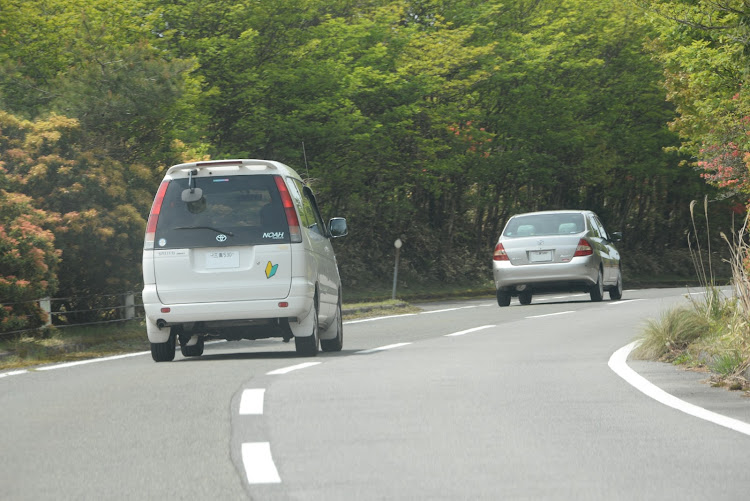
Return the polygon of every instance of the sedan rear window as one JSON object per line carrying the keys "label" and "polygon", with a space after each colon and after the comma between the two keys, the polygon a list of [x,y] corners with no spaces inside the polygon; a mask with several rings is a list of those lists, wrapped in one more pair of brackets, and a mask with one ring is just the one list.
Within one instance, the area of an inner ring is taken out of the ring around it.
{"label": "sedan rear window", "polygon": [[290,242],[288,225],[277,187],[271,175],[193,177],[194,188],[202,189],[202,196],[198,201],[186,202],[182,199],[183,190],[189,189],[188,179],[176,179],[171,181],[165,195],[155,235],[155,247],[163,249],[175,248],[218,247],[245,245],[272,244]]}
{"label": "sedan rear window", "polygon": [[538,214],[522,216],[515,216],[509,221],[503,233],[505,237],[545,236],[554,235],[564,235],[580,233],[585,230],[585,224],[583,215],[579,213],[561,213],[559,214]]}

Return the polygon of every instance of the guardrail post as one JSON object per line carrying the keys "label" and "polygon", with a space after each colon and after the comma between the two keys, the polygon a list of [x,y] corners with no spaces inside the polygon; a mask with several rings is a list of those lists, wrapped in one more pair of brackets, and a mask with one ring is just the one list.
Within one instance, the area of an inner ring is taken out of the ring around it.
{"label": "guardrail post", "polygon": [[48,315],[45,322],[46,327],[52,326],[51,303],[51,298],[47,297],[39,300],[39,304],[41,309]]}
{"label": "guardrail post", "polygon": [[129,293],[125,295],[125,307],[124,311],[125,319],[129,320],[135,318],[135,302],[133,293]]}

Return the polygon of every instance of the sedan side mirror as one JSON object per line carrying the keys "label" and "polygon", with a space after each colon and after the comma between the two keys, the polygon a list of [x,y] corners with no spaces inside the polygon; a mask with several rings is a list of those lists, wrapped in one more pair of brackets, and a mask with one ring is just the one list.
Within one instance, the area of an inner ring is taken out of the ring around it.
{"label": "sedan side mirror", "polygon": [[329,220],[329,234],[334,238],[342,237],[347,235],[348,233],[347,223],[345,218],[335,217]]}
{"label": "sedan side mirror", "polygon": [[611,233],[612,241],[614,242],[618,242],[622,241],[623,237],[622,232],[613,232]]}

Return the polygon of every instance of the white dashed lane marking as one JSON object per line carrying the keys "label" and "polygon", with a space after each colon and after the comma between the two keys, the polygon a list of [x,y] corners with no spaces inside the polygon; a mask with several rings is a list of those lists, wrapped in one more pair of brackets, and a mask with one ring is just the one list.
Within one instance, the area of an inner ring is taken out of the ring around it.
{"label": "white dashed lane marking", "polygon": [[243,463],[247,479],[249,484],[259,484],[280,483],[281,479],[271,456],[270,443],[266,442],[258,442],[254,443],[243,443],[241,451]]}
{"label": "white dashed lane marking", "polygon": [[561,312],[554,313],[539,315],[525,317],[528,319],[535,318],[542,318],[546,317],[562,315],[567,314],[574,313],[574,311],[565,311]]}
{"label": "white dashed lane marking", "polygon": [[371,349],[355,352],[357,354],[368,354],[388,350],[397,348],[411,344],[407,342],[408,343],[400,343],[389,345],[384,346]]}
{"label": "white dashed lane marking", "polygon": [[453,333],[445,335],[445,337],[451,337],[460,336],[471,333],[479,331],[486,329],[495,327],[495,325],[486,325],[482,326]]}
{"label": "white dashed lane marking", "polygon": [[245,389],[241,397],[239,412],[240,415],[262,415],[264,402],[265,389]]}
{"label": "white dashed lane marking", "polygon": [[292,366],[271,371],[266,374],[269,375],[281,375],[286,374],[293,371],[298,370],[304,369],[310,367],[321,364],[323,362],[307,362],[309,363],[304,363]]}

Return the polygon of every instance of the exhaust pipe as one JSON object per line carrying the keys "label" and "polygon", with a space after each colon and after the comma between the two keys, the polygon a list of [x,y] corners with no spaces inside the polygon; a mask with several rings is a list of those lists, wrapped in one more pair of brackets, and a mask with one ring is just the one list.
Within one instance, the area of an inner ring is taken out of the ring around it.
{"label": "exhaust pipe", "polygon": [[157,327],[160,329],[166,327],[167,323],[164,319],[158,319],[156,322]]}

